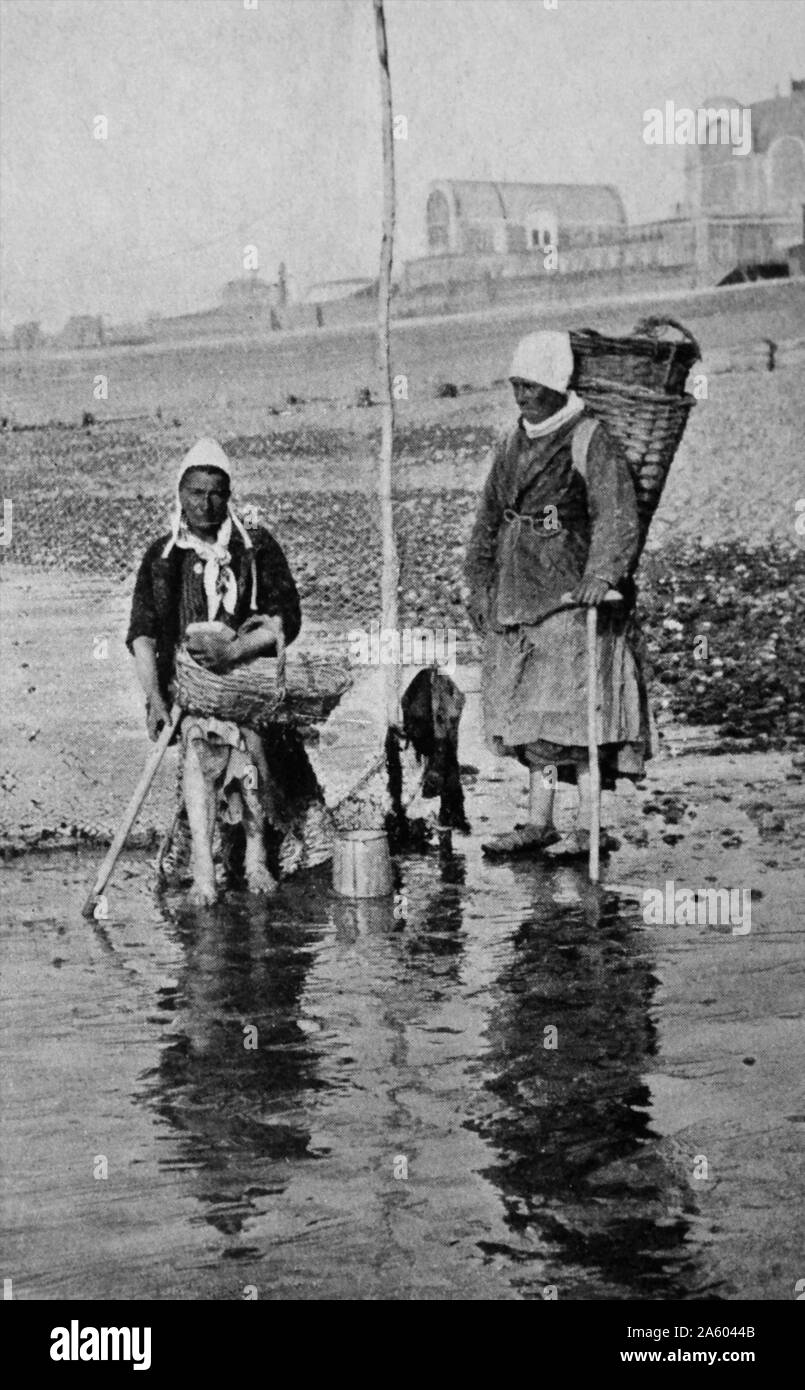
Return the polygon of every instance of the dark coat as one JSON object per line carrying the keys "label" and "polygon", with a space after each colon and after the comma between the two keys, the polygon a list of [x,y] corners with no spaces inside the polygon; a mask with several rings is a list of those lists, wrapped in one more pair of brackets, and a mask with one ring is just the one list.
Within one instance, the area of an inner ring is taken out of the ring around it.
{"label": "dark coat", "polygon": [[[155,640],[157,667],[163,698],[168,702],[175,653],[183,635],[179,630],[182,563],[187,551],[174,546],[165,560],[161,556],[170,538],[169,533],[152,542],[146,551],[136,578],[126,643],[131,651],[136,637],[146,636]],[[298,592],[282,549],[266,528],[259,526],[250,531],[257,579],[257,613],[268,616],[281,616],[288,645],[295,639],[301,627],[301,612]],[[252,588],[251,555],[234,527],[230,543],[231,566],[237,580],[238,594],[232,621],[237,628],[249,617]]]}
{"label": "dark coat", "polygon": [[[473,615],[481,614],[486,625],[498,631],[521,624],[535,624],[564,605],[561,599],[584,578],[601,577],[614,587],[629,574],[638,552],[639,526],[634,486],[628,464],[599,421],[592,425],[585,413],[547,437],[530,440],[520,424],[497,444],[468,547],[465,574],[471,593],[470,608]],[[589,436],[583,477],[573,458],[572,437],[581,426]]]}

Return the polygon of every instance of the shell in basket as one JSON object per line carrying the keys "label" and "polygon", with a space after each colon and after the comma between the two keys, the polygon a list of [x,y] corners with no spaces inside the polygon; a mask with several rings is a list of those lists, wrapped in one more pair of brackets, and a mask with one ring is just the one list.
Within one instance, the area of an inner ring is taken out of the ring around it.
{"label": "shell in basket", "polygon": [[197,663],[185,647],[180,647],[176,654],[175,673],[176,699],[187,712],[207,716],[214,716],[258,729],[270,724],[323,721],[336,706],[352,681],[346,668],[303,657],[286,662],[284,651],[279,658],[260,657],[224,673],[213,672]]}

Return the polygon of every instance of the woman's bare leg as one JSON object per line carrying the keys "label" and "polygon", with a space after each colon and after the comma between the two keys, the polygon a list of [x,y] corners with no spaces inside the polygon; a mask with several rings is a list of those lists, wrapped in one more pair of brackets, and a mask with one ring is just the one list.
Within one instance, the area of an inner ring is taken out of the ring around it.
{"label": "woman's bare leg", "polygon": [[245,861],[244,866],[249,890],[254,893],[270,894],[276,891],[278,885],[267,865],[265,842],[265,816],[256,788],[243,786],[245,846]]}
{"label": "woman's bare leg", "polygon": [[543,769],[531,766],[529,780],[529,799],[528,822],[542,831],[553,826],[553,818],[555,787],[550,783],[546,783]]}
{"label": "woman's bare leg", "polygon": [[542,762],[529,764],[529,788],[528,819],[525,825],[515,826],[513,830],[494,837],[482,845],[483,852],[492,857],[505,857],[509,855],[536,853],[559,838],[553,824],[555,785]]}
{"label": "woman's bare leg", "polygon": [[265,836],[266,816],[264,806],[264,800],[267,790],[268,770],[260,737],[253,730],[243,729],[244,744],[252,760],[253,774],[247,773],[241,784],[244,808],[245,854],[244,867],[250,892],[268,894],[276,891],[278,884],[268,868],[266,857]]}
{"label": "woman's bare leg", "polygon": [[193,881],[190,893],[191,902],[201,905],[212,905],[217,898],[212,847],[216,798],[215,786],[204,773],[195,739],[188,739],[185,751],[184,781],[183,786],[185,803],[192,842],[191,866]]}

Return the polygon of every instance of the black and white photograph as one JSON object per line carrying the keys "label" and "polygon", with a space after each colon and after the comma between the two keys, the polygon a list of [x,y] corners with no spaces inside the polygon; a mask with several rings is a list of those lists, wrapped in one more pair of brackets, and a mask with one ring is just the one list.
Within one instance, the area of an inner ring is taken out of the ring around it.
{"label": "black and white photograph", "polygon": [[45,1360],[160,1370],[158,1347],[135,1304],[281,1302],[539,1302],[537,1337],[573,1303],[572,1338],[585,1343],[585,1303],[619,1310],[602,1376],[631,1362],[763,1364],[752,1308],[805,1300],[805,640],[805,4],[800,0],[0,0],[0,452],[2,456],[0,1219],[4,1301],[50,1304]]}

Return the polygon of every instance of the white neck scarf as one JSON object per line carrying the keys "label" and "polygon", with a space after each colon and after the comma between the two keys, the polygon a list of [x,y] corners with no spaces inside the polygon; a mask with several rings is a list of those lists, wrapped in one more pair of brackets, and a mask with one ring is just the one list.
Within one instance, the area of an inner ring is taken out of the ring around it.
{"label": "white neck scarf", "polygon": [[231,466],[227,455],[215,440],[205,437],[197,442],[185,456],[179,468],[176,485],[175,502],[171,515],[171,534],[161,556],[166,560],[174,547],[194,551],[204,562],[204,587],[208,610],[208,621],[215,621],[222,604],[226,614],[234,614],[237,602],[237,581],[231,566],[230,542],[234,528],[240,536],[250,559],[251,579],[250,611],[257,612],[257,574],[252,542],[247,530],[230,501],[227,506],[227,515],[213,541],[206,541],[192,533],[182,510],[180,490],[183,477],[188,470],[195,467],[218,469],[231,481]]}
{"label": "white neck scarf", "polygon": [[171,536],[163,552],[166,559],[173,547],[194,551],[204,562],[204,587],[208,611],[208,621],[215,621],[222,603],[226,613],[233,614],[237,603],[237,580],[231,568],[231,555],[229,546],[234,526],[239,532],[250,555],[252,584],[251,609],[257,611],[257,588],[256,569],[251,541],[243,525],[230,506],[228,515],[222,524],[213,542],[206,541],[192,533],[180,508],[174,512]]}
{"label": "white neck scarf", "polygon": [[186,520],[182,515],[174,544],[180,549],[193,550],[204,562],[203,580],[207,606],[207,620],[216,620],[221,604],[227,614],[233,614],[237,603],[237,582],[231,567],[231,556],[229,547],[232,531],[232,519],[228,516],[220,527],[214,541],[207,541],[197,536],[188,528]]}
{"label": "white neck scarf", "polygon": [[528,422],[521,415],[521,423],[524,430],[529,439],[541,438],[549,435],[569,422],[584,410],[584,403],[575,392],[570,391],[565,406],[545,420],[535,424]]}

